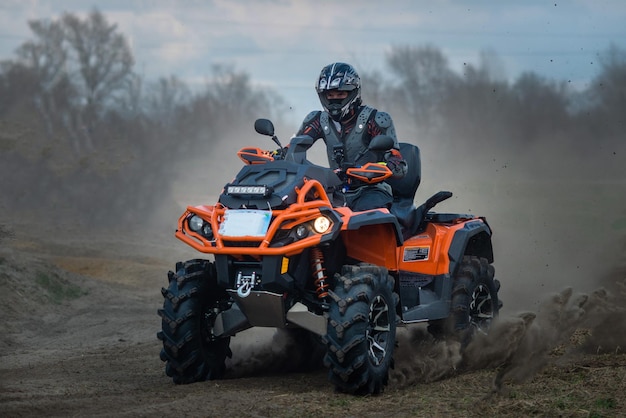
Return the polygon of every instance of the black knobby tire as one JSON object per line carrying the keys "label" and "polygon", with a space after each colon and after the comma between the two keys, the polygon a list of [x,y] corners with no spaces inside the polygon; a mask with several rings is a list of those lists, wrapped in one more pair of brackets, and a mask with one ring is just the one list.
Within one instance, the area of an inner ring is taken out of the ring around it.
{"label": "black knobby tire", "polygon": [[494,318],[498,315],[501,305],[498,295],[500,284],[498,280],[494,278],[494,268],[486,259],[472,256],[465,256],[453,280],[450,317],[444,320],[430,321],[429,330],[436,337],[453,337],[461,341],[462,347],[466,347],[476,333],[487,334]]}
{"label": "black knobby tire", "polygon": [[341,276],[335,275],[336,287],[330,293],[331,297],[327,333],[324,339],[327,345],[327,351],[324,362],[329,369],[329,377],[338,391],[354,394],[380,394],[388,382],[389,368],[393,366],[393,351],[395,346],[397,294],[393,293],[394,281],[388,274],[386,268],[362,264],[357,266],[344,266]]}
{"label": "black knobby tire", "polygon": [[210,333],[215,314],[215,309],[224,296],[216,287],[215,269],[213,264],[205,260],[190,260],[184,263],[177,263],[177,273],[168,272],[169,286],[161,290],[164,298],[163,308],[157,312],[162,319],[162,330],[156,335],[163,343],[160,358],[166,362],[165,371],[169,375],[177,385],[222,378],[225,371],[225,358],[231,355],[229,347],[230,338],[210,339]]}

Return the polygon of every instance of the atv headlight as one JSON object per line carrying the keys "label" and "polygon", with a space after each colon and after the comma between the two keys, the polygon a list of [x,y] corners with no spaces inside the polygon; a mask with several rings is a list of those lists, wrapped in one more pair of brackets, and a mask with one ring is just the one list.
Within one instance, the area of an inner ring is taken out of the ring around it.
{"label": "atv headlight", "polygon": [[201,234],[206,238],[213,241],[214,237],[210,223],[206,222],[208,223],[205,223],[202,229]]}
{"label": "atv headlight", "polygon": [[194,232],[201,234],[204,237],[210,240],[214,240],[214,237],[211,225],[209,222],[207,222],[198,215],[194,215],[189,218],[188,223],[189,228]]}
{"label": "atv headlight", "polygon": [[305,238],[308,234],[308,230],[306,226],[304,225],[300,225],[298,226],[297,226],[295,231],[296,235],[297,238],[300,239]]}
{"label": "atv headlight", "polygon": [[327,232],[331,225],[331,221],[326,217],[325,216],[321,216],[317,218],[316,218],[313,223],[313,228],[317,233],[322,234],[326,232]]}
{"label": "atv headlight", "polygon": [[188,224],[190,229],[195,232],[200,233],[205,223],[203,219],[196,215],[194,215],[189,219]]}

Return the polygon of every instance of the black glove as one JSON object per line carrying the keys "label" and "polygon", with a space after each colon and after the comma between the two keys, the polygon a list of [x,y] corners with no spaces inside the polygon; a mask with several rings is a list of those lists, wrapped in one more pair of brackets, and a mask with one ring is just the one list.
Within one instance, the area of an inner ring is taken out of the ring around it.
{"label": "black glove", "polygon": [[393,174],[393,178],[401,178],[405,176],[407,171],[407,164],[400,154],[397,150],[393,150],[385,154],[385,161],[387,166]]}

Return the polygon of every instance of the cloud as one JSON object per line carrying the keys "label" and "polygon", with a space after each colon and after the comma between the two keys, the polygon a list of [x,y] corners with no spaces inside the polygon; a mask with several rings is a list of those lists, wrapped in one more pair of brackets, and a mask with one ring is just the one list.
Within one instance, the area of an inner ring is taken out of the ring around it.
{"label": "cloud", "polygon": [[[370,2],[364,8],[362,1],[300,0],[205,0],[106,0],[95,5],[128,38],[136,59],[136,70],[149,80],[174,74],[185,82],[210,76],[212,64],[226,64],[248,73],[254,83],[274,88],[288,100],[297,102],[297,114],[306,114],[316,99],[311,87],[320,68],[333,61],[349,61],[362,71],[385,71],[385,53],[393,46],[420,46],[428,44],[441,49],[449,59],[453,70],[462,71],[464,63],[476,64],[481,50],[490,49],[500,56],[511,80],[527,70],[552,78],[569,80],[583,86],[597,71],[596,56],[613,41],[624,46],[626,9],[620,0],[555,2],[532,0],[513,4],[509,2],[443,0],[435,2],[400,0],[389,2]],[[28,19],[45,19],[59,17],[65,11],[84,17],[95,7],[93,3],[80,0],[4,0],[0,6],[0,59],[11,59],[17,46],[32,36],[26,23]]]}

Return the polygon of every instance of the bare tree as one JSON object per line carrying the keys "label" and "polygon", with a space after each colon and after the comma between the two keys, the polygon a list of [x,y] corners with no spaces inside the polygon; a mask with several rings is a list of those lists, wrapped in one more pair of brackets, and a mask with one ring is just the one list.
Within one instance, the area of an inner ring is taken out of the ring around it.
{"label": "bare tree", "polygon": [[519,77],[512,88],[517,104],[514,117],[517,121],[516,126],[524,141],[528,142],[545,137],[567,129],[569,120],[567,111],[568,103],[568,94],[565,82],[551,82],[531,72],[526,72]]}
{"label": "bare tree", "polygon": [[370,103],[375,107],[383,109],[391,108],[393,100],[387,92],[387,84],[381,72],[377,71],[373,71],[371,72],[364,72],[360,73],[363,89],[362,95],[364,103]]}
{"label": "bare tree", "polygon": [[11,113],[19,104],[26,101],[33,102],[29,99],[34,96],[38,90],[37,83],[37,78],[31,68],[21,63],[7,60],[8,61],[0,61],[0,116],[4,116]]}
{"label": "bare tree", "polygon": [[144,115],[143,101],[144,97],[144,83],[142,78],[138,74],[132,73],[124,80],[124,87],[114,99],[115,105],[111,110],[121,114],[122,117],[127,120],[136,119]]}
{"label": "bare tree", "polygon": [[[235,71],[231,66],[223,65],[214,65],[212,81],[208,84],[204,98],[208,101],[207,106],[212,112],[211,118],[214,124],[222,128],[230,128],[238,126],[242,118],[248,118],[252,121],[260,115],[269,115],[272,111],[272,106],[276,97],[254,87],[251,83],[249,73]],[[253,126],[251,121],[249,126]]]}
{"label": "bare tree", "polygon": [[62,22],[67,41],[71,47],[72,58],[76,65],[71,77],[79,92],[78,105],[82,108],[84,117],[86,139],[90,141],[90,132],[100,112],[104,110],[107,104],[111,104],[119,93],[125,89],[127,80],[132,74],[134,59],[125,37],[117,32],[117,25],[108,23],[104,15],[97,10],[93,10],[85,21],[72,14],[67,13],[63,15]]}
{"label": "bare tree", "polygon": [[59,22],[41,20],[39,21],[30,21],[29,26],[35,36],[35,40],[25,42],[17,49],[17,55],[22,64],[32,71],[37,83],[36,89],[32,97],[34,105],[44,122],[48,136],[52,136],[54,132],[54,119],[56,118],[59,104],[57,100],[67,96],[54,94],[60,90],[66,90],[68,81],[65,70],[67,61],[67,50],[64,44],[64,32]]}
{"label": "bare tree", "polygon": [[269,104],[266,97],[252,86],[249,74],[242,72],[238,72],[230,66],[222,65],[215,65],[213,68],[213,81],[208,87],[211,96],[222,111],[226,112],[231,116],[240,112],[247,113],[261,107],[268,107]]}
{"label": "bare tree", "polygon": [[597,104],[606,111],[611,113],[618,112],[623,116],[624,109],[626,108],[626,51],[621,49],[615,45],[611,45],[605,53],[600,56],[601,72],[594,81],[591,88],[591,92],[595,99]]}
{"label": "bare tree", "polygon": [[129,88],[137,84],[132,72],[133,57],[125,38],[117,32],[117,25],[110,25],[99,11],[95,10],[84,20],[67,12],[60,20],[41,20],[28,22],[35,37],[21,45],[17,52],[19,63],[12,66],[20,65],[30,73],[35,80],[35,88],[32,97],[33,105],[43,120],[48,136],[54,135],[55,126],[62,125],[77,151],[93,148],[91,133],[96,121],[104,116],[107,106],[119,105],[121,99],[128,101]]}
{"label": "bare tree", "polygon": [[175,128],[177,122],[181,116],[181,112],[186,109],[191,101],[191,91],[184,82],[172,74],[169,78],[162,77],[156,82],[147,93],[145,109],[147,114],[151,121],[162,129],[171,130]]}
{"label": "bare tree", "polygon": [[394,77],[393,89],[390,93],[399,100],[407,114],[412,118],[419,132],[426,133],[441,123],[439,109],[443,98],[447,95],[447,91],[454,82],[455,75],[449,68],[447,60],[440,50],[431,46],[424,46],[420,47],[406,46],[406,47],[394,47],[387,57],[387,63]]}

